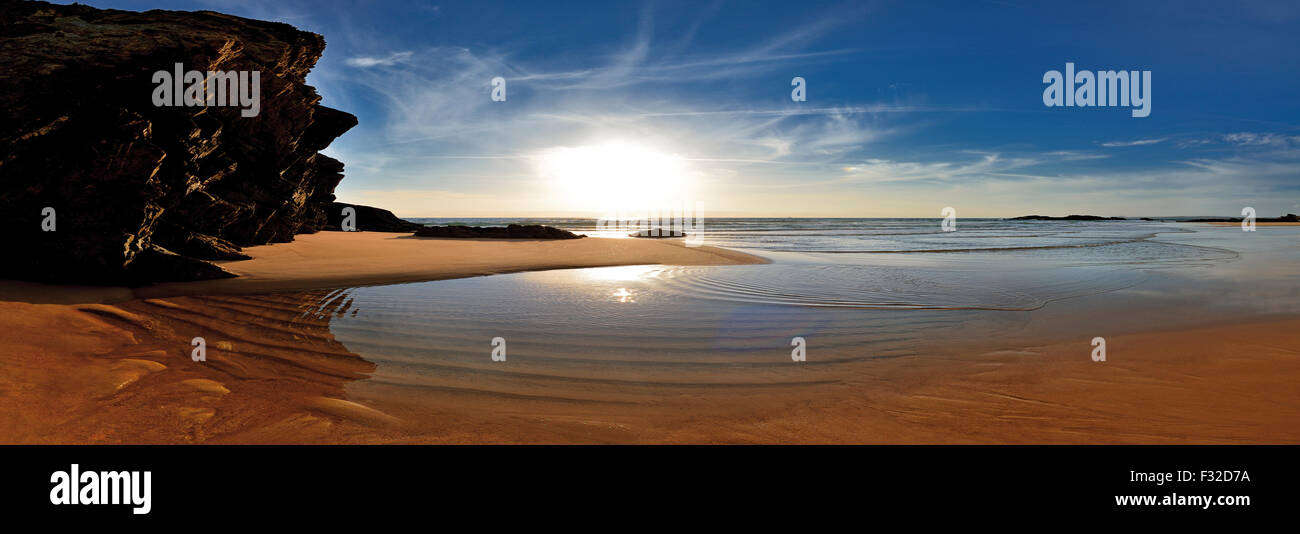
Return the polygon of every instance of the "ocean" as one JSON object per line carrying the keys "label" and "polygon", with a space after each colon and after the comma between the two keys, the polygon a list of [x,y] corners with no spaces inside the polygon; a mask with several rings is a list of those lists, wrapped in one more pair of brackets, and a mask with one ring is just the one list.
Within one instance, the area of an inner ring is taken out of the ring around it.
{"label": "ocean", "polygon": [[[746,251],[775,260],[775,265],[759,268],[662,268],[655,272],[665,285],[676,286],[686,295],[754,303],[861,308],[969,308],[1011,310],[1036,309],[1053,300],[1132,286],[1144,277],[1134,266],[1193,265],[1234,259],[1238,254],[1229,248],[1166,241],[1155,237],[1195,233],[1191,224],[1147,221],[1016,221],[1000,219],[960,219],[956,231],[943,232],[937,219],[735,219],[705,220],[703,235],[695,236],[704,244]],[[590,236],[627,237],[599,230],[594,219],[410,219],[423,224],[467,224],[471,225],[546,224]]]}

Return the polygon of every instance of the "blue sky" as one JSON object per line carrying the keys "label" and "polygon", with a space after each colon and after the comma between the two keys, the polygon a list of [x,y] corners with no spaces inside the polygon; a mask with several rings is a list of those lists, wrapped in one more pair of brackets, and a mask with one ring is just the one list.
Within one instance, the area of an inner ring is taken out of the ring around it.
{"label": "blue sky", "polygon": [[[712,216],[937,216],[948,205],[965,217],[1082,213],[1113,215],[1237,214],[1248,205],[1266,217],[1300,210],[1300,4],[1293,2],[772,2],[332,2],[327,0],[148,2],[90,0],[90,5],[128,9],[209,9],[255,18],[281,21],[325,35],[328,50],[309,79],[329,105],[356,114],[361,123],[326,151],[347,164],[340,200],[382,206],[409,217],[600,215],[604,195],[642,197],[660,182],[627,184],[586,196],[572,191],[574,165],[610,181],[646,180],[671,159],[673,194],[697,202]],[[1042,102],[1044,72],[1063,69],[1068,60],[1082,70],[1151,70],[1151,116],[1134,119],[1126,108],[1047,108]],[[807,80],[807,102],[791,102],[791,77]],[[490,79],[506,78],[507,101],[492,102]],[[568,167],[554,169],[554,155],[571,149]],[[581,162],[603,150],[619,161]]]}

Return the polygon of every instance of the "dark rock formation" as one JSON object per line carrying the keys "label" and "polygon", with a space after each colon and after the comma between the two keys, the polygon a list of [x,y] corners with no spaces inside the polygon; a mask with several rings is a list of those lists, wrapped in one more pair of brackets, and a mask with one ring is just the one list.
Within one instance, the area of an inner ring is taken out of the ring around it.
{"label": "dark rock formation", "polygon": [[336,202],[332,202],[324,209],[328,220],[322,230],[340,230],[343,209],[350,207],[355,210],[356,231],[395,232],[413,232],[422,229],[424,225],[403,220],[394,215],[391,211],[368,206]]}
{"label": "dark rock formation", "polygon": [[680,238],[687,237],[686,233],[682,230],[674,229],[655,228],[642,230],[629,234],[629,237],[644,238]]}
{"label": "dark rock formation", "polygon": [[1106,217],[1090,215],[1070,215],[1063,217],[1058,217],[1037,215],[1018,216],[1009,220],[1055,220],[1084,221],[1117,220],[1128,220],[1123,217]]}
{"label": "dark rock formation", "polygon": [[[1288,214],[1277,218],[1256,218],[1255,222],[1300,222],[1300,217],[1295,214]],[[1238,216],[1234,218],[1209,218],[1187,219],[1181,222],[1240,222],[1244,219]]]}
{"label": "dark rock formation", "polygon": [[461,238],[524,239],[577,239],[585,236],[552,227],[540,225],[525,225],[511,224],[505,227],[442,226],[433,226],[425,227],[415,231],[414,235],[418,237]]}
{"label": "dark rock formation", "polygon": [[155,234],[153,244],[183,256],[201,260],[238,260],[251,259],[248,255],[241,253],[239,247],[227,241],[217,237],[192,232],[172,233]]}
{"label": "dark rock formation", "polygon": [[[343,164],[317,152],[357,123],[355,116],[319,105],[320,96],[303,81],[325,48],[323,37],[284,24],[252,20],[211,12],[150,11],[141,13],[38,2],[5,2],[0,5],[0,226],[6,230],[6,259],[0,266],[0,277],[95,283],[132,283],[230,276],[205,260],[240,259],[239,247],[291,241],[296,233],[315,232],[328,221],[323,208],[334,200],[333,190],[342,177]],[[172,70],[177,62],[187,71],[258,71],[260,75],[260,114],[245,118],[237,106],[158,107],[153,104],[154,72]],[[44,207],[55,209],[55,231],[42,231]]]}

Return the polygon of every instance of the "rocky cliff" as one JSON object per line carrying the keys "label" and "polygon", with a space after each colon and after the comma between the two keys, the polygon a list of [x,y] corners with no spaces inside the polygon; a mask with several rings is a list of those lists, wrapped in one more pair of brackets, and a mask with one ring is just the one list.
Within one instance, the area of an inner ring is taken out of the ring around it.
{"label": "rocky cliff", "polygon": [[[357,123],[355,116],[322,106],[315,90],[304,81],[325,48],[323,37],[285,24],[252,20],[211,12],[101,10],[79,5],[61,6],[38,2],[5,2],[0,5],[0,226],[7,236],[0,277],[88,283],[136,283],[231,276],[206,260],[241,259],[240,247],[292,240],[295,234],[315,232],[327,223],[324,207],[334,200],[333,190],[342,178],[343,164],[318,152]],[[259,111],[248,117],[246,107],[212,105],[156,106],[157,71],[171,71],[178,62],[188,71],[259,72]]]}

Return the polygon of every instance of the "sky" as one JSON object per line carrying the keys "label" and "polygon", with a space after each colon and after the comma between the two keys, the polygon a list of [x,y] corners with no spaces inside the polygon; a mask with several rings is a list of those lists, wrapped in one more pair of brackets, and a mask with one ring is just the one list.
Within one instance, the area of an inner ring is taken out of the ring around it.
{"label": "sky", "polygon": [[[289,24],[325,35],[327,50],[309,78],[327,105],[356,114],[360,123],[325,151],[346,164],[346,177],[335,192],[341,201],[380,206],[405,217],[509,217],[586,216],[688,205],[710,216],[822,217],[936,217],[948,206],[964,217],[1087,214],[1112,216],[1237,215],[1248,205],[1262,217],[1300,212],[1300,3],[1167,1],[1069,2],[990,1],[810,2],[803,1],[569,2],[250,0],[137,1],[88,0],[88,5],[126,9],[206,9]],[[1125,107],[1045,107],[1045,72],[1064,71],[1068,61],[1081,71],[1150,71],[1150,116],[1137,118]],[[804,78],[806,101],[791,100],[794,77]],[[504,79],[505,101],[492,99],[496,77]]]}

